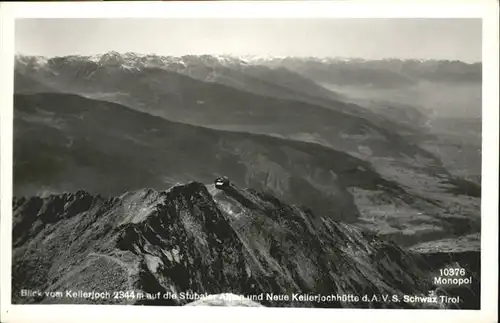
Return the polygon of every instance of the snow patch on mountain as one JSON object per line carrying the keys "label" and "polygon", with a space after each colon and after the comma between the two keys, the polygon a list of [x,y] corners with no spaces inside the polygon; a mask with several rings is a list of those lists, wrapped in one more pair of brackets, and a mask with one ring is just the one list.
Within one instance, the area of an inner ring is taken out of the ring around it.
{"label": "snow patch on mountain", "polygon": [[130,70],[145,68],[161,68],[175,71],[180,68],[189,68],[202,65],[207,67],[214,68],[219,66],[226,67],[251,66],[260,65],[270,67],[281,66],[283,62],[292,63],[296,63],[341,64],[345,63],[360,64],[381,63],[388,64],[419,64],[439,67],[442,64],[466,64],[463,66],[472,65],[466,63],[453,61],[441,60],[404,59],[390,58],[374,60],[368,60],[363,58],[349,57],[324,57],[306,56],[302,57],[271,55],[256,55],[250,54],[246,55],[214,54],[173,56],[152,54],[146,54],[131,52],[120,53],[116,51],[109,51],[109,52],[86,56],[78,55],[74,55],[50,58],[41,56],[30,56],[19,54],[16,55],[16,65],[38,69],[62,61],[66,63],[82,61],[92,62],[102,66],[116,66]]}
{"label": "snow patch on mountain", "polygon": [[198,300],[185,305],[187,306],[227,306],[258,307],[262,307],[264,306],[244,296],[230,293],[225,293],[221,294],[214,294],[205,296]]}

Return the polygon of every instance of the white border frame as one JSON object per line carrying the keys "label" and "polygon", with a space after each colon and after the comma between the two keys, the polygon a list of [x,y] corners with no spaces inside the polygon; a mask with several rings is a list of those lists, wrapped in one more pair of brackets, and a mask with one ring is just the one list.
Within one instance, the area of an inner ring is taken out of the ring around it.
{"label": "white border frame", "polygon": [[[499,104],[498,93],[499,79],[498,6],[495,0],[449,1],[397,1],[329,1],[267,2],[261,1],[245,2],[65,2],[1,3],[0,18],[0,137],[1,141],[0,166],[1,255],[0,313],[2,322],[88,322],[97,320],[122,322],[157,321],[161,319],[170,322],[209,321],[218,322],[252,322],[281,320],[288,322],[326,321],[347,322],[363,321],[376,322],[455,322],[497,322],[498,272],[498,140]],[[481,310],[410,310],[331,309],[333,310],[292,308],[199,308],[169,307],[65,305],[10,305],[11,281],[12,175],[13,68],[14,58],[14,18],[66,18],[183,17],[292,18],[326,17],[351,18],[419,18],[423,17],[446,18],[470,17],[483,18],[483,136],[482,169],[487,171],[482,175],[482,219]]]}

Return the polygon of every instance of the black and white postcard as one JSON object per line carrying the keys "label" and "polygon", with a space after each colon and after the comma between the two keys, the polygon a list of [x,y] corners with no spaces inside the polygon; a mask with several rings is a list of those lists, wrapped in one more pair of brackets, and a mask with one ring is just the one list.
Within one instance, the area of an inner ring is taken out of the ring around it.
{"label": "black and white postcard", "polygon": [[496,247],[498,207],[498,75],[492,79],[486,66],[498,72],[498,33],[495,41],[495,7],[481,2],[446,7],[450,12],[436,15],[432,6],[400,7],[369,12],[373,6],[324,2],[268,3],[210,3],[159,4],[6,4],[2,17],[2,258],[2,305],[2,321],[13,322],[59,314],[61,321],[99,319],[110,321],[163,316],[186,321],[211,315],[215,319],[282,319],[341,320],[353,315],[362,320],[412,319],[493,322],[496,304]]}

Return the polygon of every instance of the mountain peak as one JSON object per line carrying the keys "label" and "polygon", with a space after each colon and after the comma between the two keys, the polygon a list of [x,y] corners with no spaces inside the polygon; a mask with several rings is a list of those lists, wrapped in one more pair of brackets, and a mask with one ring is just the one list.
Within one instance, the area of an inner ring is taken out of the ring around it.
{"label": "mountain peak", "polygon": [[124,60],[123,56],[119,53],[115,51],[110,51],[101,55],[96,55],[95,58],[99,60],[97,61],[101,64],[120,64],[124,62]]}

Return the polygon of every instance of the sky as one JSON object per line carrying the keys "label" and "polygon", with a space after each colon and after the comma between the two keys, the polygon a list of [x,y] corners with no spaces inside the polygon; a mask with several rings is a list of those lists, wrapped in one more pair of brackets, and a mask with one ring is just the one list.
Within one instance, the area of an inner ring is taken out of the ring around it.
{"label": "sky", "polygon": [[467,62],[481,62],[481,19],[461,18],[447,19],[433,18],[355,18],[301,19],[279,18],[257,19],[253,18],[237,19],[181,19],[177,18],[159,19],[124,18],[104,19],[76,19],[18,19],[15,26],[16,30],[15,45],[16,52],[24,55],[61,56],[76,54],[83,55],[92,55],[110,51],[146,53],[177,56],[189,54],[217,54],[279,56],[355,57],[368,59],[399,58],[461,60]]}

